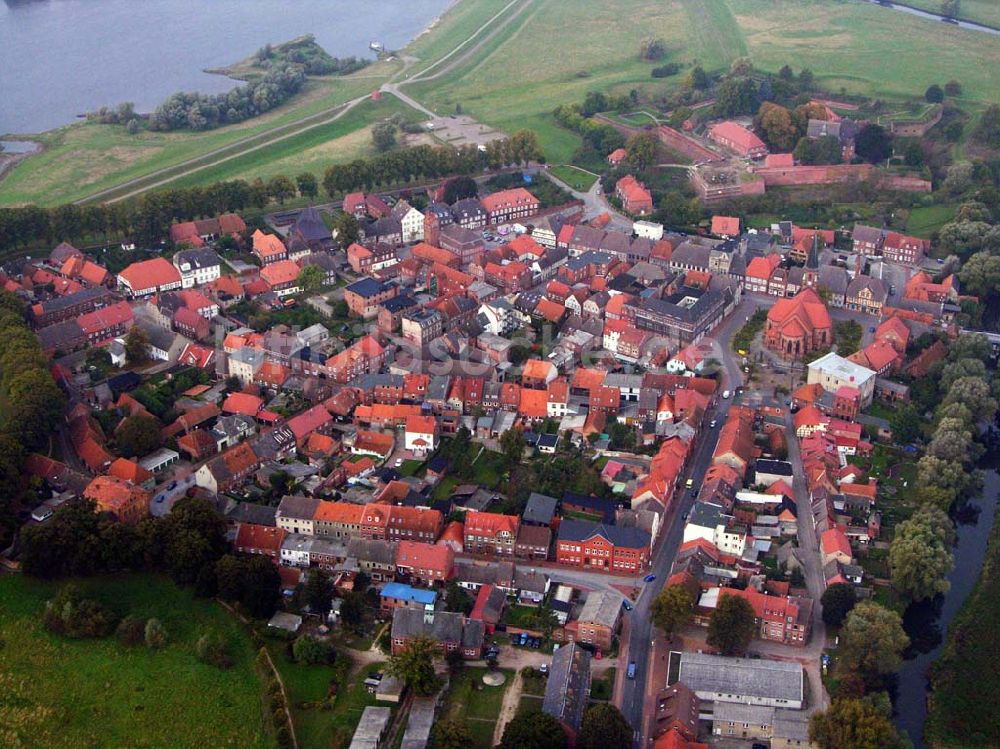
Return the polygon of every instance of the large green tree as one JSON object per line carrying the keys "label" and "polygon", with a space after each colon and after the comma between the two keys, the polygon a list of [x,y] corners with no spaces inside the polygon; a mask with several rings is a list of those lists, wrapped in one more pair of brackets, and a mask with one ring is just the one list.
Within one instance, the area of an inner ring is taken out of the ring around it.
{"label": "large green tree", "polygon": [[466,720],[459,715],[450,715],[436,721],[432,729],[432,749],[468,749],[473,743],[473,738]]}
{"label": "large green tree", "polygon": [[838,668],[848,673],[855,673],[867,683],[872,683],[893,672],[900,666],[902,653],[909,643],[909,639],[903,629],[900,615],[872,601],[864,601],[857,604],[848,615],[841,631],[840,657]]}
{"label": "large green tree", "polygon": [[890,719],[879,709],[868,702],[857,699],[836,699],[827,711],[814,714],[810,720],[809,737],[820,749],[904,749],[905,745],[898,734]]}
{"label": "large green tree", "polygon": [[545,712],[519,712],[507,725],[498,749],[566,749],[567,745],[566,735],[558,721]]}
{"label": "large green tree", "polygon": [[910,519],[898,524],[889,552],[889,561],[892,572],[893,587],[910,600],[923,600],[947,592],[950,586],[946,577],[953,567],[954,561],[950,549],[954,536],[951,520],[942,510],[932,506],[923,506]]}
{"label": "large green tree", "polygon": [[650,616],[652,623],[659,628],[669,637],[690,621],[692,615],[694,602],[692,595],[687,589],[679,585],[668,585],[661,590],[654,600],[651,607]]}
{"label": "large green tree", "polygon": [[856,593],[853,585],[849,583],[834,583],[826,588],[821,598],[823,620],[827,625],[840,626],[856,603]]}
{"label": "large green tree", "polygon": [[712,647],[716,648],[724,655],[731,655],[746,651],[755,633],[755,613],[750,603],[741,597],[734,595],[721,596],[711,615],[706,643]]}
{"label": "large green tree", "polygon": [[115,441],[120,454],[127,458],[146,455],[159,448],[162,442],[160,423],[152,416],[137,413],[124,419],[118,427],[115,434]]}
{"label": "large green tree", "polygon": [[633,742],[633,729],[616,706],[606,703],[598,703],[590,707],[585,713],[577,740],[577,749],[630,749]]}
{"label": "large green tree", "polygon": [[390,657],[387,666],[388,672],[405,683],[418,696],[431,696],[442,686],[440,680],[435,673],[433,660],[439,651],[437,641],[425,636],[418,636],[409,640],[406,647]]}

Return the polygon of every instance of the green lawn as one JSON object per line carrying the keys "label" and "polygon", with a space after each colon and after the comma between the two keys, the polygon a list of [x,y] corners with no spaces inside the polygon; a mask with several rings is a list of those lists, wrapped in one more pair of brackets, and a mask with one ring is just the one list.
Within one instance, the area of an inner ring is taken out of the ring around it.
{"label": "green lawn", "polygon": [[491,489],[497,488],[502,478],[503,472],[503,458],[501,454],[488,450],[484,450],[473,465],[473,478],[471,483],[476,483]]}
{"label": "green lawn", "polygon": [[926,238],[937,231],[954,217],[955,205],[932,205],[913,208],[906,223],[907,232],[916,236]]}
{"label": "green lawn", "polygon": [[453,677],[443,707],[442,714],[460,716],[466,720],[473,738],[471,749],[491,749],[492,739],[504,694],[514,677],[514,672],[508,669],[501,669],[507,678],[503,686],[497,687],[490,687],[483,684],[482,677],[488,669],[466,667]]}
{"label": "green lawn", "polygon": [[[86,593],[120,613],[161,619],[171,639],[167,647],[157,652],[141,647],[123,649],[114,637],[98,640],[69,640],[48,633],[40,623],[45,603],[60,586],[17,575],[2,575],[0,581],[0,679],[4,696],[0,700],[0,745],[49,749],[85,747],[272,747],[274,740],[266,735],[259,680],[254,668],[254,649],[237,622],[217,604],[197,599],[165,578],[148,575],[96,578],[80,582]],[[199,635],[212,628],[226,636],[235,664],[226,672],[197,661],[193,650]]]}
{"label": "green lawn", "polygon": [[551,173],[556,177],[564,182],[578,192],[587,192],[598,178],[590,173],[571,165],[559,165],[551,168]]}
{"label": "green lawn", "polygon": [[[348,746],[365,707],[377,704],[375,698],[365,690],[364,680],[368,675],[383,669],[377,664],[353,671],[349,657],[340,655],[334,666],[299,665],[287,657],[285,642],[272,641],[268,644],[273,660],[281,673],[288,689],[297,738],[301,749],[324,749]],[[333,690],[332,705],[327,701]]]}
{"label": "green lawn", "polygon": [[424,465],[424,461],[416,460],[405,460],[402,465],[397,471],[404,477],[410,477],[415,475],[420,469]]}

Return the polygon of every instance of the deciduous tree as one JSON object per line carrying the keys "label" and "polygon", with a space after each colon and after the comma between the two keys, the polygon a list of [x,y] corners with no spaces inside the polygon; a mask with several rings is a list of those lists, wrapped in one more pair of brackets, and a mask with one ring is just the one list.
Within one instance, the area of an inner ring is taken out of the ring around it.
{"label": "deciduous tree", "polygon": [[439,651],[437,642],[427,636],[417,636],[408,641],[406,647],[390,657],[387,667],[389,673],[402,681],[418,696],[430,696],[440,688],[440,681],[434,670],[433,660]]}
{"label": "deciduous tree", "polygon": [[710,618],[706,643],[717,649],[724,655],[732,655],[746,650],[754,636],[755,628],[755,614],[752,606],[744,599],[735,595],[721,596]]}
{"label": "deciduous tree", "polygon": [[610,704],[602,703],[591,706],[585,713],[577,740],[577,748],[582,749],[630,749],[633,742],[633,729],[617,707]]}
{"label": "deciduous tree", "polygon": [[901,654],[909,643],[909,639],[903,629],[900,615],[872,601],[864,601],[857,604],[848,615],[841,633],[840,660],[838,668],[855,673],[868,684],[895,671],[901,662]]}
{"label": "deciduous tree", "polygon": [[672,635],[679,629],[689,622],[692,614],[694,601],[689,591],[680,585],[668,585],[661,590],[652,603],[650,614],[652,623],[659,628],[668,636]]}
{"label": "deciduous tree", "polygon": [[566,735],[558,721],[545,712],[519,712],[507,725],[498,749],[566,749],[567,745]]}
{"label": "deciduous tree", "polygon": [[466,720],[456,715],[450,715],[436,721],[432,729],[432,746],[436,749],[468,749],[474,742]]}
{"label": "deciduous tree", "polygon": [[151,416],[138,413],[124,419],[119,426],[115,435],[115,440],[121,455],[128,458],[147,455],[160,447],[162,440],[159,422]]}
{"label": "deciduous tree", "polygon": [[889,552],[889,557],[893,586],[903,595],[911,600],[919,601],[947,592],[950,586],[947,577],[954,565],[954,559],[950,549],[954,536],[951,520],[942,510],[932,506],[924,506],[908,520],[898,524]]}
{"label": "deciduous tree", "polygon": [[814,714],[810,720],[809,737],[820,749],[904,749],[904,745],[890,719],[874,705],[858,699],[836,699],[827,711]]}
{"label": "deciduous tree", "polygon": [[826,588],[821,598],[823,622],[832,626],[840,626],[856,603],[856,593],[853,585],[849,583],[834,583]]}

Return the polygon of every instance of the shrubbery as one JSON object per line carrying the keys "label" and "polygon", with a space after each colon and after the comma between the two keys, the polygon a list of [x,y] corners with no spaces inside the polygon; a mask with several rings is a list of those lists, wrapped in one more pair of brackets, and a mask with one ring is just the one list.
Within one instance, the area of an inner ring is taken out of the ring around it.
{"label": "shrubbery", "polygon": [[292,645],[293,658],[298,662],[313,665],[328,665],[334,662],[336,653],[332,645],[327,641],[311,635],[306,634],[298,637]]}
{"label": "shrubbery", "polygon": [[196,655],[199,661],[223,669],[229,669],[233,664],[233,660],[230,654],[227,642],[217,631],[207,631],[200,636],[196,644]]}
{"label": "shrubbery", "polygon": [[115,627],[115,615],[97,601],[85,597],[77,586],[67,585],[60,590],[56,597],[47,602],[43,618],[44,626],[52,633],[72,638],[99,638],[108,636]]}

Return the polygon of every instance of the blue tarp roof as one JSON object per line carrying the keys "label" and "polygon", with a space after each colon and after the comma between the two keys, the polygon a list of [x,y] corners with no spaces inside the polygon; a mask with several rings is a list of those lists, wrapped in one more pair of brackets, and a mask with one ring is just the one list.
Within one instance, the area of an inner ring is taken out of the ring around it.
{"label": "blue tarp roof", "polygon": [[381,596],[398,600],[403,600],[415,602],[429,606],[434,604],[436,600],[436,592],[429,590],[415,588],[409,585],[400,583],[388,583],[382,589]]}

